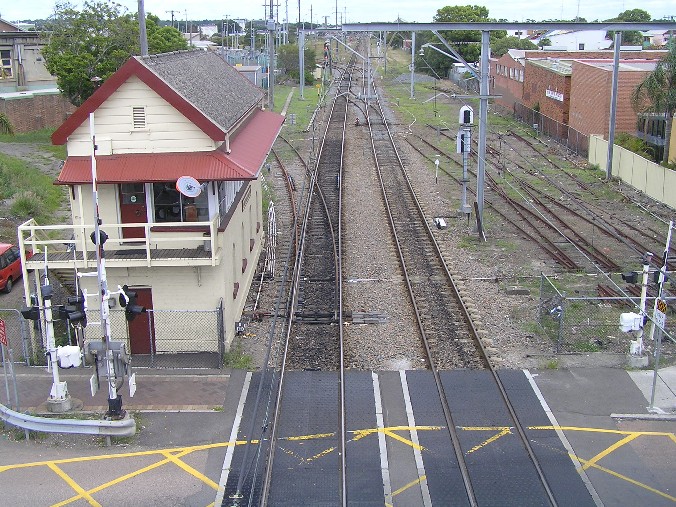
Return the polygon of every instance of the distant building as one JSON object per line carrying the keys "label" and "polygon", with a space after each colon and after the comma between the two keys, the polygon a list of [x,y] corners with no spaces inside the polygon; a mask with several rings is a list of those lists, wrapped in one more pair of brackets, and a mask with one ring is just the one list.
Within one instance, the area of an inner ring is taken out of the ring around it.
{"label": "distant building", "polygon": [[16,132],[27,132],[44,128],[58,126],[74,108],[57,88],[57,79],[47,71],[41,50],[44,45],[39,32],[22,30],[19,26],[0,19],[0,112],[7,116]]}
{"label": "distant building", "polygon": [[254,84],[258,86],[263,86],[263,80],[264,74],[260,65],[235,65],[235,68],[250,81]]}
{"label": "distant building", "polygon": [[608,49],[612,46],[612,40],[606,38],[606,31],[602,30],[552,30],[541,35],[530,38],[537,46],[542,39],[549,39],[551,45],[545,47],[544,49],[567,51],[592,51]]}

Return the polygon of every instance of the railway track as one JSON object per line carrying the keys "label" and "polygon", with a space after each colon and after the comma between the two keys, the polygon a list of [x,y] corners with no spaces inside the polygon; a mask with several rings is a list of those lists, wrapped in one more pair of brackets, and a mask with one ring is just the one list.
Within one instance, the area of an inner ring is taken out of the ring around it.
{"label": "railway track", "polygon": [[488,368],[509,414],[525,451],[541,483],[546,496],[551,505],[557,505],[556,501],[528,439],[520,425],[513,406],[498,375],[487,359],[486,353],[458,292],[405,170],[379,102],[373,106],[367,108],[367,119],[371,135],[373,154],[379,176],[383,198],[412,304],[414,308],[429,366],[433,374],[446,425],[470,506],[478,505],[471,472],[465,459],[465,450],[461,446],[450,402],[453,397],[446,394],[440,372],[441,368]]}
{"label": "railway track", "polygon": [[342,497],[342,504],[346,506],[345,427],[345,405],[343,351],[343,324],[341,270],[341,184],[346,123],[353,62],[342,73],[338,81],[326,128],[320,144],[317,162],[310,175],[310,194],[306,208],[295,267],[295,273],[287,332],[282,360],[265,470],[262,481],[261,504],[274,503],[274,492],[283,489],[279,483],[281,474],[275,472],[275,457],[278,446],[278,426],[284,411],[293,409],[285,404],[290,401],[285,389],[285,377],[297,370],[321,370],[337,376],[338,395],[335,399],[340,416],[338,421],[323,421],[318,424],[327,423],[334,431],[334,440],[340,452],[326,460],[328,468],[338,473],[326,472],[326,494],[333,498]]}

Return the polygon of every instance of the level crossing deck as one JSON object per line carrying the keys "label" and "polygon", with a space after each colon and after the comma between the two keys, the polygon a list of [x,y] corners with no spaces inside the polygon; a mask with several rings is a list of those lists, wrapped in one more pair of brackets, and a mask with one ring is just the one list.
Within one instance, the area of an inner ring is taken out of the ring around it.
{"label": "level crossing deck", "polygon": [[[346,488],[348,505],[371,506],[397,506],[470,505],[446,425],[432,374],[427,371],[392,371],[378,372],[348,371],[345,376],[346,410]],[[274,506],[340,505],[341,475],[338,372],[296,371],[286,374],[268,502]],[[488,371],[465,370],[440,372],[478,504],[496,506],[550,505],[545,490],[504,406],[499,399],[498,389]],[[276,392],[276,383],[267,372],[260,392],[261,372],[250,375],[241,393],[229,393],[226,398],[239,400],[238,409],[241,416],[230,433],[237,441],[253,440],[253,445],[234,445],[222,473],[223,497],[217,499],[219,505],[246,505],[253,490],[254,505],[259,503],[270,434],[269,426],[263,433],[264,415],[270,409],[270,385]],[[499,373],[558,505],[592,506],[594,502],[563,444],[559,439],[524,373],[517,370],[506,370]],[[254,404],[258,397],[259,407],[253,422]]]}

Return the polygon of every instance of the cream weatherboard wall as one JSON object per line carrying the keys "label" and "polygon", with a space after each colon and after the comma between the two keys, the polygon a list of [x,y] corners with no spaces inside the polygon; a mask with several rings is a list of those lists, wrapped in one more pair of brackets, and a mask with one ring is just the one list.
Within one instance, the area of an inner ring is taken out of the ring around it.
{"label": "cream weatherboard wall", "polygon": [[[152,153],[210,151],[218,147],[214,141],[136,76],[131,76],[96,110],[94,119],[97,144],[99,148],[97,154],[102,155],[131,153]],[[68,137],[67,148],[69,156],[91,156],[90,128],[89,122],[85,121]],[[145,118],[145,128],[134,128],[133,107],[144,108]]]}
{"label": "cream weatherboard wall", "polygon": [[[248,288],[252,282],[259,256],[262,252],[263,234],[261,200],[261,183],[257,180],[250,182],[251,196],[243,207],[240,200],[225,230],[218,234],[217,248],[221,249],[221,262],[215,266],[190,266],[187,258],[185,266],[155,267],[115,267],[108,264],[106,268],[109,290],[114,291],[118,285],[126,284],[136,287],[147,287],[152,289],[153,309],[186,311],[197,310],[216,310],[222,299],[224,308],[223,322],[226,335],[226,345],[230,344],[235,335],[234,323],[239,321],[246,302]],[[174,320],[171,329],[163,329],[158,321],[155,331],[158,342],[165,336],[176,334],[190,335],[195,333],[195,327],[200,328],[199,319],[187,318]],[[97,277],[83,277],[80,281],[89,294],[97,293]],[[89,308],[96,311],[101,303],[94,298],[88,298]],[[92,340],[97,334],[97,330],[87,327],[87,337]],[[212,325],[204,325],[203,333],[215,333]],[[239,284],[240,289],[233,298],[235,283]],[[190,351],[195,351],[196,343],[190,343]],[[242,273],[243,259],[246,259],[246,269]],[[104,221],[102,228],[108,232]]]}

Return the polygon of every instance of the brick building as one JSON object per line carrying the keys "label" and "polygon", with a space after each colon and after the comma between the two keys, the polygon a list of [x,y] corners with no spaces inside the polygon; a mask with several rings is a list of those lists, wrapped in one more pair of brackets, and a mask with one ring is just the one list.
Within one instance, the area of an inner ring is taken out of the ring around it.
{"label": "brick building", "polygon": [[[527,62],[535,60],[555,60],[559,62],[563,62],[581,59],[608,59],[612,60],[614,55],[612,50],[586,51],[553,51],[531,50],[512,50],[498,58],[492,58],[490,62],[490,87],[491,93],[502,96],[495,102],[507,108],[512,109],[515,103],[524,103],[524,85],[532,81],[527,72],[535,67],[526,68]],[[621,60],[658,60],[667,53],[663,50],[650,50],[648,51],[620,51]],[[542,69],[537,70],[538,79],[541,79],[547,75],[542,74]]]}
{"label": "brick building", "polygon": [[8,117],[15,132],[27,132],[44,128],[59,126],[75,108],[58,90],[55,77],[47,71],[41,51],[44,43],[39,32],[21,30],[18,26],[0,19],[0,112]]}
{"label": "brick building", "polygon": [[569,123],[570,96],[572,67],[570,60],[548,59],[526,60],[525,71],[528,80],[524,81],[522,103],[531,109],[537,109],[546,116],[565,124]]}
{"label": "brick building", "polygon": [[524,77],[525,65],[524,67],[525,55],[525,50],[520,50],[512,49],[497,59],[491,59],[490,64],[490,88],[494,93],[501,96],[495,99],[498,104],[509,109],[513,108],[514,103],[522,103]]}
{"label": "brick building", "polygon": [[[570,93],[570,106],[569,125],[585,134],[599,134],[607,138],[609,131],[611,87],[612,89],[613,60],[576,60],[571,63],[573,76]],[[619,66],[616,120],[615,126],[616,132],[624,132],[635,135],[637,130],[637,115],[631,104],[631,95],[638,84],[651,72],[655,69],[656,60],[621,60]]]}

